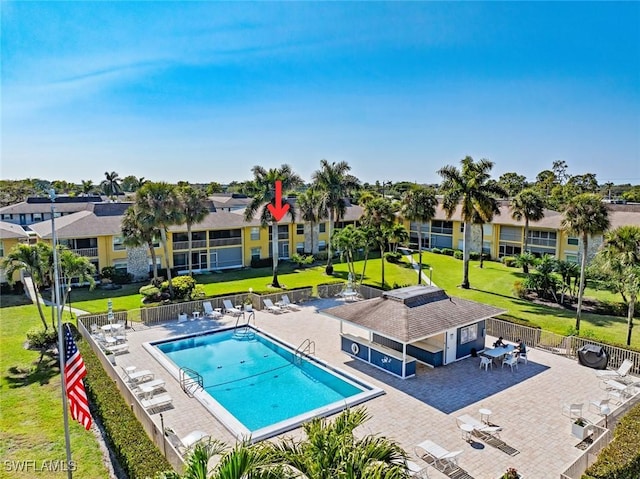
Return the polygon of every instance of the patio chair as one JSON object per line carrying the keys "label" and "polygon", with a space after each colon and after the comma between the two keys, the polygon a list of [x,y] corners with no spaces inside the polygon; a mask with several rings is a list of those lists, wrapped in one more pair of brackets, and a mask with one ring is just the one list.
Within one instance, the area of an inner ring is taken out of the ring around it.
{"label": "patio chair", "polygon": [[517,362],[523,362],[526,364],[528,364],[527,353],[526,351],[524,352],[517,353],[516,359],[517,357]]}
{"label": "patio chair", "polygon": [[170,442],[174,447],[177,451],[183,454],[190,448],[199,442],[203,439],[209,437],[209,434],[201,431],[195,430],[190,433],[182,438],[178,437],[176,433],[170,428],[165,428],[165,434]]}
{"label": "patio chair", "polygon": [[626,377],[633,366],[633,362],[629,359],[625,359],[617,370],[606,370],[596,371],[596,375],[601,378],[614,379],[618,379]]}
{"label": "patio chair", "polygon": [[608,391],[608,397],[620,404],[624,402],[631,397],[635,395],[640,387],[640,382],[629,384],[624,383],[611,379],[607,379],[600,385]]}
{"label": "patio chair", "polygon": [[492,369],[493,365],[493,361],[489,358],[485,356],[480,356],[480,362],[479,367],[480,369],[484,368],[487,372],[489,367]]}
{"label": "patio chair", "polygon": [[224,310],[225,310],[225,314],[229,314],[235,317],[242,315],[242,311],[239,309],[233,306],[232,302],[229,300],[223,300]]}
{"label": "patio chair", "polygon": [[[426,440],[416,446],[416,453],[421,457],[426,456],[432,460],[434,466],[440,467],[443,471],[449,468],[457,468],[458,466],[457,462],[459,457],[463,451],[459,450],[450,452],[437,444],[429,440]],[[424,454],[419,453],[418,450],[424,451]]]}
{"label": "patio chair", "polygon": [[281,303],[284,308],[294,310],[299,310],[302,308],[296,304],[291,302],[287,295],[283,294],[281,298]]}
{"label": "patio chair", "polygon": [[429,479],[428,473],[426,467],[422,467],[412,461],[408,460],[406,462],[406,467],[410,477],[421,479]]}
{"label": "patio chair", "polygon": [[151,371],[147,370],[137,370],[137,366],[131,366],[129,367],[123,368],[125,375],[127,379],[130,383],[142,383],[148,381],[154,380],[154,375]]}
{"label": "patio chair", "polygon": [[479,436],[486,435],[493,438],[499,438],[499,434],[502,430],[502,427],[498,426],[491,426],[486,424],[467,414],[465,414],[456,418],[457,425],[460,429],[462,424],[466,424],[472,427],[474,432],[480,433]]}
{"label": "patio chair", "polygon": [[278,306],[274,305],[271,299],[266,298],[262,300],[267,310],[272,313],[277,314],[282,313],[283,309]]}
{"label": "patio chair", "polygon": [[607,415],[610,411],[609,403],[611,398],[606,399],[596,400],[590,401],[589,406],[589,410],[599,415],[605,415],[605,410]]}
{"label": "patio chair", "polygon": [[581,403],[567,403],[562,405],[562,415],[563,415],[573,420],[574,419],[581,418],[583,414],[583,409],[584,405]]}
{"label": "patio chair", "polygon": [[207,317],[216,320],[222,317],[222,314],[218,311],[215,310],[212,306],[211,302],[206,301],[202,304],[204,312],[205,317]]}
{"label": "patio chair", "polygon": [[518,369],[518,364],[516,355],[511,354],[507,354],[502,361],[502,367],[506,366],[504,365],[509,365],[511,369],[512,373],[515,366],[516,370]]}
{"label": "patio chair", "polygon": [[123,343],[107,346],[104,348],[106,351],[110,351],[111,353],[116,354],[127,353],[129,349],[129,344],[125,342]]}
{"label": "patio chair", "polygon": [[167,393],[162,393],[162,394],[151,396],[153,397],[142,399],[140,401],[143,407],[148,410],[154,410],[158,409],[163,408],[172,404],[172,397]]}

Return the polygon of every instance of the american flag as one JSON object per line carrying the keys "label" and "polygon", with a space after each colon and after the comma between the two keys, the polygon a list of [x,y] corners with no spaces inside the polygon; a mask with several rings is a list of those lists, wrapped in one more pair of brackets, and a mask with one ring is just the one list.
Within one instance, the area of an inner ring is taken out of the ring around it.
{"label": "american flag", "polygon": [[88,402],[83,382],[82,380],[87,374],[84,362],[80,354],[73,338],[68,324],[65,324],[65,368],[64,372],[66,384],[66,392],[70,408],[72,418],[82,424],[89,431],[92,421],[89,409]]}

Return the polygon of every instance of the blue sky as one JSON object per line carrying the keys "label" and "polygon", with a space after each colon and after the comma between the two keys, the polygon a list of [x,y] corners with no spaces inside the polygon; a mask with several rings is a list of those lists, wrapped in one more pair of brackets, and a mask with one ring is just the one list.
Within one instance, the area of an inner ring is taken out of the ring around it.
{"label": "blue sky", "polygon": [[599,181],[640,183],[640,3],[576,3],[442,3],[432,2],[389,3],[53,2],[1,2],[2,82],[2,179],[37,178],[102,181],[105,170],[157,180],[223,183],[251,178],[251,166],[275,167],[287,162],[307,181],[322,159],[348,162],[360,180],[439,182],[437,170],[468,155],[495,161],[494,175],[516,170],[531,179],[557,159],[566,161],[572,174],[595,172]]}

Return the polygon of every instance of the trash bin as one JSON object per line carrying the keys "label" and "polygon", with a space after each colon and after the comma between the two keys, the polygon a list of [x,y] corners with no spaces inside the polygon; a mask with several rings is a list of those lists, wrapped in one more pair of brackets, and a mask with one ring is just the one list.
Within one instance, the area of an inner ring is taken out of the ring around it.
{"label": "trash bin", "polygon": [[595,369],[606,369],[608,362],[608,356],[605,350],[600,346],[588,344],[577,350],[578,360],[581,365]]}

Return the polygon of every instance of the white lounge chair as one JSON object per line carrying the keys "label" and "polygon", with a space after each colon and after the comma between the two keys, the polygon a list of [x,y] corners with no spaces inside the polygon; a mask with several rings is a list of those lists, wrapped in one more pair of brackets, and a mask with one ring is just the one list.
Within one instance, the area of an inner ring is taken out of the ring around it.
{"label": "white lounge chair", "polygon": [[[427,456],[433,460],[434,466],[438,466],[444,470],[458,467],[457,461],[459,456],[464,452],[460,450],[450,452],[437,444],[429,440],[426,440],[416,446],[416,453],[422,457]],[[417,451],[418,449],[424,451],[424,455]]]}
{"label": "white lounge chair", "polygon": [[466,424],[472,427],[473,431],[477,431],[480,435],[485,434],[491,437],[499,437],[499,434],[502,430],[502,428],[498,426],[491,426],[486,424],[467,414],[465,414],[456,418],[459,428],[461,424]]}
{"label": "white lounge chair", "polygon": [[151,371],[147,370],[139,370],[134,366],[129,366],[131,367],[123,368],[127,379],[131,383],[142,383],[148,381],[154,380],[154,375]]}
{"label": "white lounge chair", "polygon": [[287,295],[283,294],[281,299],[281,303],[283,307],[289,309],[294,310],[298,310],[302,309],[296,304],[291,302]]}
{"label": "white lounge chair", "polygon": [[141,399],[141,403],[144,408],[148,410],[160,409],[172,404],[172,397],[167,393],[163,393],[156,396],[155,395],[149,398]]}
{"label": "white lounge chair", "polygon": [[413,461],[407,460],[405,464],[410,477],[421,479],[429,479],[426,467],[422,467],[417,464]]}
{"label": "white lounge chair", "polygon": [[239,309],[233,306],[232,302],[229,300],[223,300],[224,310],[225,308],[225,314],[229,314],[235,317],[242,315],[242,311]]}
{"label": "white lounge chair", "polygon": [[124,353],[128,352],[129,347],[127,342],[123,343],[107,346],[106,345],[105,350],[112,352],[113,354],[117,354]]}
{"label": "white lounge chair", "polygon": [[155,393],[165,388],[165,380],[161,379],[154,379],[154,380],[142,383],[138,385],[134,390],[138,395],[147,397],[151,397]]}
{"label": "white lounge chair", "polygon": [[209,437],[209,434],[197,430],[193,431],[186,436],[182,438],[178,437],[176,433],[170,428],[165,428],[165,434],[172,445],[181,453],[183,453],[203,439]]}
{"label": "white lounge chair", "polygon": [[217,311],[213,308],[211,303],[207,301],[202,303],[205,317],[207,317],[216,320],[222,317],[222,314],[218,311]]}
{"label": "white lounge chair", "polygon": [[283,309],[273,304],[272,300],[266,298],[262,300],[267,310],[272,313],[277,314],[282,313]]}
{"label": "white lounge chair", "polygon": [[606,379],[618,379],[626,377],[633,366],[633,362],[629,359],[625,359],[617,370],[606,370],[596,371],[596,375],[601,378]]}

